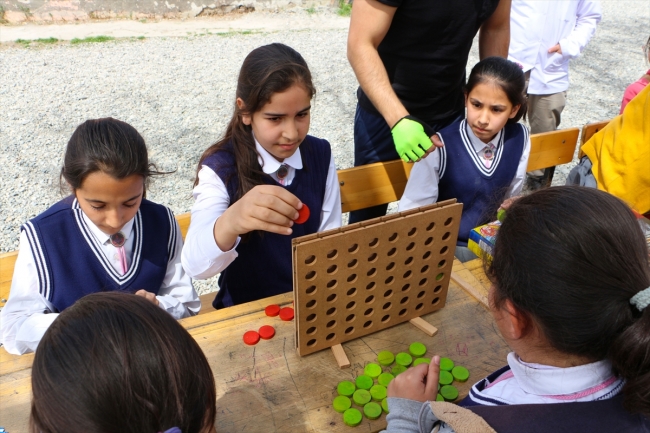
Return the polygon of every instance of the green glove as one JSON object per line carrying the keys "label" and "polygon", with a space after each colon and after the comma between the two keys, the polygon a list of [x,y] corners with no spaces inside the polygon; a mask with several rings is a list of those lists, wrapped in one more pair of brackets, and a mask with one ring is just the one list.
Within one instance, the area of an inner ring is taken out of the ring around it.
{"label": "green glove", "polygon": [[433,144],[429,137],[435,133],[428,125],[415,117],[410,115],[402,118],[394,125],[391,131],[397,152],[401,159],[406,162],[415,161],[422,157],[425,153]]}

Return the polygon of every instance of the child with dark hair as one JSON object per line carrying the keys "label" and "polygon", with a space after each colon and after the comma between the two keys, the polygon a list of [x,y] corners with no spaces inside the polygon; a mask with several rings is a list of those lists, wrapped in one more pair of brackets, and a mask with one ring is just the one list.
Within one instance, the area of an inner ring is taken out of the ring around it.
{"label": "child with dark hair", "polygon": [[3,345],[9,353],[20,354],[35,350],[44,332],[60,313],[84,296],[99,291],[123,291],[143,297],[178,319],[196,314],[200,308],[200,301],[189,276],[183,270],[180,261],[183,237],[170,209],[144,199],[149,176],[161,174],[150,164],[144,140],[132,126],[111,118],[89,120],[78,126],[67,144],[61,176],[61,186],[67,185],[73,193],[21,227],[19,254],[16,261],[9,299],[0,314],[0,328]]}
{"label": "child with dark hair", "polygon": [[465,89],[466,118],[455,122],[437,133],[445,145],[414,165],[399,205],[401,211],[453,198],[464,204],[456,251],[456,255],[462,262],[477,257],[467,249],[468,234],[472,229],[495,218],[498,205],[506,198],[519,194],[523,186],[530,148],[529,128],[517,122],[526,114],[525,77],[518,64],[499,57],[489,57],[476,64],[472,70]]}
{"label": "child with dark hair", "polygon": [[[466,398],[451,411],[449,403],[420,403],[436,399],[440,357],[435,357],[429,365],[420,365],[396,377],[388,389],[389,402],[388,431],[430,431],[434,424],[441,424],[440,432],[459,431],[456,417],[472,423],[486,423],[497,432],[599,431],[650,432],[650,270],[646,243],[634,214],[624,202],[602,191],[582,187],[568,186],[543,189],[513,202],[499,231],[487,273],[492,285],[489,297],[491,313],[502,336],[513,350],[507,357],[508,365],[475,384]],[[423,429],[418,430],[418,417]]]}
{"label": "child with dark hair", "polygon": [[45,333],[35,355],[32,367],[32,398],[30,422],[30,431],[34,433],[85,433],[89,432],[140,433],[215,433],[216,389],[211,367],[201,349],[189,333],[168,314],[141,297],[134,297],[118,292],[105,292],[88,295],[60,314]]}
{"label": "child with dark hair", "polygon": [[[200,160],[193,194],[196,200],[192,210],[191,222],[182,256],[183,266],[193,278],[204,279],[221,272],[219,283],[220,289],[213,303],[215,308],[222,308],[290,291],[292,287],[291,239],[341,226],[341,205],[336,169],[329,142],[309,135],[311,101],[315,92],[308,66],[300,54],[286,45],[275,43],[254,49],[245,59],[239,74],[234,113],[223,137],[205,151]],[[306,221],[296,219],[307,210],[311,211]]]}

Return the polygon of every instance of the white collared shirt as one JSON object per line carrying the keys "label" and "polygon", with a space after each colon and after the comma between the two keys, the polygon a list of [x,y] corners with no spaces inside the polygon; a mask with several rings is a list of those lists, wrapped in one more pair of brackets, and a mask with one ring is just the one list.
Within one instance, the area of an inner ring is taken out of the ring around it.
{"label": "white collared shirt", "polygon": [[[33,253],[25,231],[21,231],[20,237],[19,252],[16,260],[9,299],[0,313],[0,336],[5,349],[11,354],[19,354],[35,351],[44,333],[58,315],[54,306],[42,296],[39,290],[38,272]],[[170,259],[165,277],[156,297],[161,308],[169,312],[174,318],[178,319],[197,314],[202,306],[189,276],[182,267],[179,253]],[[97,242],[101,247],[101,251],[118,273],[122,275],[122,268],[117,248],[110,243],[110,236],[102,232],[83,212],[84,221]],[[126,238],[124,249],[128,267],[131,265],[133,253],[133,233],[134,218],[123,226],[122,232]],[[177,232],[175,251],[181,251],[183,243],[182,237],[177,223],[174,228]]]}
{"label": "white collared shirt", "polygon": [[[437,149],[424,159],[414,164],[412,169],[403,195],[398,206],[398,211],[402,211],[431,204],[437,202],[439,191],[438,186],[441,173],[441,151]],[[530,135],[526,134],[526,139],[516,173],[503,199],[518,195],[521,191],[525,177],[530,149]],[[485,165],[481,166],[485,160],[484,151],[486,145],[473,132],[467,125],[465,128],[475,155],[473,159],[479,169],[486,170]],[[499,162],[499,152],[505,151],[500,148],[502,129],[490,142],[495,148],[490,170],[496,170]]]}
{"label": "white collared shirt", "polygon": [[[522,64],[524,72],[531,70],[528,94],[541,95],[553,94],[568,90],[569,85],[569,61],[580,54],[594,34],[602,16],[600,1],[584,0],[512,0],[510,17],[510,42],[508,59]],[[548,53],[548,49],[559,43],[563,54]]]}
{"label": "white collared shirt", "polygon": [[[182,263],[187,273],[195,279],[204,279],[213,277],[224,269],[237,258],[236,248],[240,241],[239,237],[230,251],[223,251],[218,247],[214,238],[213,229],[217,219],[226,211],[230,204],[230,200],[226,186],[218,175],[211,169],[204,164],[198,174],[199,184],[192,190],[195,201],[191,211],[191,222],[182,253]],[[334,159],[332,154],[329,165],[324,199],[318,232],[340,227],[342,223],[340,192]],[[264,172],[270,175],[274,180],[279,181],[276,173],[281,164],[288,165],[288,172],[283,185],[288,186],[294,181],[296,170],[303,169],[300,148],[291,156],[279,162],[255,140],[258,160]]]}

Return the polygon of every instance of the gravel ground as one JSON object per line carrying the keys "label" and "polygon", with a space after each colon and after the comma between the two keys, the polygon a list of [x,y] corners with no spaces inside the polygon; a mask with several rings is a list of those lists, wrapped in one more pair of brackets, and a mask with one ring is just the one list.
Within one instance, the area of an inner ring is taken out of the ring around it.
{"label": "gravel ground", "polygon": [[[292,46],[304,56],[310,66],[318,91],[313,107],[311,134],[331,141],[338,168],[352,167],[353,161],[353,122],[357,82],[345,56],[347,30],[317,30],[200,35],[169,38],[125,39],[96,44],[63,44],[25,48],[16,44],[0,44],[0,162],[4,169],[1,173],[0,207],[1,211],[0,252],[17,249],[20,224],[43,211],[60,198],[58,179],[65,144],[78,124],[89,118],[112,116],[130,123],[144,136],[150,150],[150,157],[160,169],[177,171],[153,182],[149,192],[150,200],[169,205],[177,214],[189,211],[192,205],[191,188],[199,156],[205,148],[219,137],[231,115],[237,74],[245,55],[257,46],[273,42],[281,42]],[[571,85],[561,127],[580,127],[587,123],[617,116],[624,88],[647,70],[640,48],[650,33],[650,4],[647,0],[635,1],[603,1],[603,19],[594,38],[580,57],[571,63]],[[563,184],[569,165],[557,168],[554,183]],[[200,292],[214,288],[214,281],[197,284]],[[468,63],[470,67],[478,61],[476,43]],[[305,11],[282,12],[294,20]]]}

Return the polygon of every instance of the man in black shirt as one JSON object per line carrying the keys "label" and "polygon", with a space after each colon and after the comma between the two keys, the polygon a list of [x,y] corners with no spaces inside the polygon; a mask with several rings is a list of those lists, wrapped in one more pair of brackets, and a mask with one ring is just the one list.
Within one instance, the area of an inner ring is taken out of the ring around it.
{"label": "man in black shirt", "polygon": [[[507,57],[509,42],[509,22],[511,0],[354,0],[348,38],[347,55],[359,82],[357,110],[355,116],[355,166],[401,158],[406,161],[416,161],[423,157],[442,144],[433,133],[464,115],[464,98],[465,70],[473,38],[479,30],[479,53],[481,59],[491,56]],[[350,223],[385,215],[387,204],[350,213]]]}

